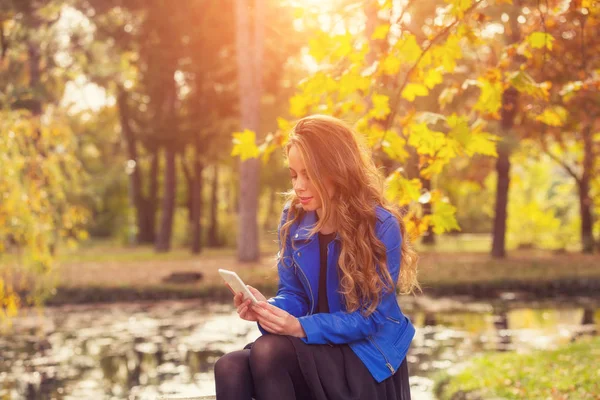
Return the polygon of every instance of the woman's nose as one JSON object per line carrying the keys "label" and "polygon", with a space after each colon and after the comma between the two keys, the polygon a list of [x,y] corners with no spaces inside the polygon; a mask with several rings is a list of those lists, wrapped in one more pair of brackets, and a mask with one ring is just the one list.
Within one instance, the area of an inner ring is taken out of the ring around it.
{"label": "woman's nose", "polygon": [[305,188],[305,183],[303,179],[301,178],[297,178],[294,183],[294,190],[299,191],[303,191]]}

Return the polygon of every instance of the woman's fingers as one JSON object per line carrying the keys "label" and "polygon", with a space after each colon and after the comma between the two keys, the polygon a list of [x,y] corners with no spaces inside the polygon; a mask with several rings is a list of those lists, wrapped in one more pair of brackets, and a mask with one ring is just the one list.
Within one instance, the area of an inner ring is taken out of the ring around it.
{"label": "woman's fingers", "polygon": [[237,308],[238,307],[242,304],[244,300],[243,299],[243,294],[241,293],[236,293],[234,297],[234,304]]}
{"label": "woman's fingers", "polygon": [[245,300],[247,301],[242,301],[237,308],[239,314],[242,309],[247,308],[248,308],[251,302],[251,300]]}
{"label": "woman's fingers", "polygon": [[255,288],[249,285],[246,285],[252,294],[256,297],[258,301],[266,301],[266,299],[264,295],[262,295],[262,293]]}
{"label": "woman's fingers", "polygon": [[262,327],[266,330],[271,333],[279,333],[280,331],[280,327],[279,327],[275,324],[274,324],[270,321],[263,318],[259,316],[258,321]]}
{"label": "woman's fingers", "polygon": [[271,323],[278,326],[281,326],[282,322],[282,318],[272,313],[260,305],[256,305],[252,307],[252,309],[260,318],[270,322]]}

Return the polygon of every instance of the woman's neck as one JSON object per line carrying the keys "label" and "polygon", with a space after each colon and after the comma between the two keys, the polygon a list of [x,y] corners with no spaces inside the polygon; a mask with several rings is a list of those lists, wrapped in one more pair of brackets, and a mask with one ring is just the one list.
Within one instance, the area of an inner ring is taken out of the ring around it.
{"label": "woman's neck", "polygon": [[[323,234],[328,234],[332,233],[336,231],[335,227],[335,223],[332,221],[327,221],[327,222],[322,228],[319,232]],[[322,219],[322,208],[320,208],[316,210],[317,215],[319,220]]]}

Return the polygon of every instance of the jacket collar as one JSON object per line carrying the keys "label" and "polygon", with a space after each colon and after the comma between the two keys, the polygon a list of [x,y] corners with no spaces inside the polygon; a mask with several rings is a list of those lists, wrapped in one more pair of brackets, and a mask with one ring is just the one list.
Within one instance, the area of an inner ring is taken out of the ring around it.
{"label": "jacket collar", "polygon": [[[309,231],[318,223],[318,217],[316,211],[307,211],[299,222],[298,227],[292,238],[294,240],[312,240],[315,235],[311,236]],[[340,241],[341,239],[337,231],[334,240]]]}

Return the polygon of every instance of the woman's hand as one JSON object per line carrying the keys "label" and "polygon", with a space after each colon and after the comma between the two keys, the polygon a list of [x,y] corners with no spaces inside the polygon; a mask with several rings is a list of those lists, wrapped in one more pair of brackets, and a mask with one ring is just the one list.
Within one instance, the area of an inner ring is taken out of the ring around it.
{"label": "woman's hand", "polygon": [[271,333],[275,334],[292,336],[301,338],[306,336],[306,335],[298,319],[287,312],[264,301],[260,301],[259,303],[252,305],[252,309],[263,329]]}
{"label": "woman's hand", "polygon": [[[234,299],[234,304],[237,309],[237,312],[240,317],[241,318],[248,321],[257,322],[258,318],[254,310],[250,307],[251,301],[250,299],[244,301],[242,292],[235,294]],[[249,285],[246,285],[250,291],[258,301],[266,302],[265,296],[261,294],[258,290],[254,288]]]}

